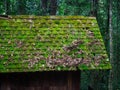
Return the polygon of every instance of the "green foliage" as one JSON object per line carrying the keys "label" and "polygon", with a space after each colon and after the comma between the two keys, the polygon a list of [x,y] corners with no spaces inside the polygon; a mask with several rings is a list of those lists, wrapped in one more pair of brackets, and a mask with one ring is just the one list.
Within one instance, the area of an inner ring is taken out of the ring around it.
{"label": "green foliage", "polygon": [[[15,14],[19,15],[23,14],[26,15],[24,14],[35,15],[50,15],[50,9],[51,7],[50,0],[46,1],[45,0],[43,4],[42,1],[43,0],[31,0],[33,1],[29,0],[10,0],[9,3],[9,7],[8,5],[5,1],[1,0],[3,1],[0,1],[0,12],[1,10],[0,14],[4,14],[17,15]],[[86,16],[90,15],[91,5],[90,3],[92,2],[88,0],[57,0],[57,6],[53,6],[53,7],[57,7],[56,15],[82,15]],[[6,12],[9,11],[9,13]]]}
{"label": "green foliage", "polygon": [[[90,3],[92,2],[88,0],[63,0],[61,1],[63,2],[59,3],[58,10],[58,15],[80,15],[89,16],[90,15],[91,5]],[[62,13],[60,12],[59,11],[59,10],[63,12]]]}

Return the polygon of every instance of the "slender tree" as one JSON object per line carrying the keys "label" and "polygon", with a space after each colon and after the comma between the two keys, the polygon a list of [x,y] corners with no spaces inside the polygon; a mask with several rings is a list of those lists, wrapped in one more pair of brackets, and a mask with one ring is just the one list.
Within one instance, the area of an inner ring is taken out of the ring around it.
{"label": "slender tree", "polygon": [[48,0],[41,0],[41,1],[42,10],[45,16],[47,13],[47,8],[48,4],[47,6]]}
{"label": "slender tree", "polygon": [[112,3],[113,8],[111,9],[113,9],[112,12],[113,13],[112,17],[112,21],[113,33],[112,31],[113,39],[113,54],[112,69],[112,79],[111,77],[112,85],[112,89],[110,90],[119,90],[120,88],[120,75],[119,77],[120,73],[120,68],[119,70],[120,66],[120,10],[119,12],[120,8],[120,4],[119,0],[115,1],[117,0],[113,0]]}
{"label": "slender tree", "polygon": [[5,14],[8,15],[9,15],[11,11],[10,8],[10,0],[6,0],[4,1],[5,7]]}
{"label": "slender tree", "polygon": [[43,11],[45,14],[49,13],[49,15],[56,15],[57,7],[57,0],[41,0],[42,2],[42,7]]}
{"label": "slender tree", "polygon": [[26,14],[26,0],[18,0],[17,4],[18,8],[17,14],[22,15],[22,14]]}
{"label": "slender tree", "polygon": [[[109,0],[109,16],[108,14],[109,18],[109,38],[110,38],[109,43],[110,47],[109,45],[110,52],[109,50],[110,54],[110,60],[113,65],[113,34],[112,21],[112,0]],[[113,90],[112,85],[112,80],[113,72],[114,71],[110,70],[109,83],[109,88],[108,86],[109,90]]]}
{"label": "slender tree", "polygon": [[116,22],[117,26],[117,34],[116,32],[117,36],[116,34],[117,38],[116,36],[117,41],[116,39],[117,43],[117,47],[116,45],[117,53],[116,57],[117,63],[117,68],[115,69],[117,73],[116,80],[117,78],[117,83],[116,81],[117,85],[114,87],[119,87],[116,89],[120,89],[120,75],[119,77],[120,73],[120,1],[119,0],[115,1],[115,0],[113,1],[117,3],[117,24]]}
{"label": "slender tree", "polygon": [[57,0],[50,0],[50,4],[49,8],[50,10],[49,11],[50,15],[56,15],[57,7]]}

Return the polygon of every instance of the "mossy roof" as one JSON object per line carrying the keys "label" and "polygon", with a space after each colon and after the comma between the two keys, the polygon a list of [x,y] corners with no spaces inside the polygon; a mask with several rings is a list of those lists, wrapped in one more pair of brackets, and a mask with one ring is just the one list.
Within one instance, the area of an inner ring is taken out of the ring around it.
{"label": "mossy roof", "polygon": [[71,70],[78,70],[103,69],[110,69],[111,67],[106,51],[102,37],[95,17],[73,16],[9,16],[9,18],[7,19],[0,19],[0,72],[25,72],[46,71],[50,71]]}

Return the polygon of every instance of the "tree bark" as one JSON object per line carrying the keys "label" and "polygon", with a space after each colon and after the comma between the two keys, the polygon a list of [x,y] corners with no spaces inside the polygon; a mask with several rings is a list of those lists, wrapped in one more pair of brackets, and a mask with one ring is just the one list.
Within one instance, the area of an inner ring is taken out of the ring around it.
{"label": "tree bark", "polygon": [[45,15],[47,15],[48,12],[49,14],[50,15],[56,15],[57,7],[57,0],[41,0],[42,4],[42,8]]}
{"label": "tree bark", "polygon": [[50,12],[49,10],[50,15],[56,15],[57,7],[57,0],[50,0],[50,7],[49,5],[50,10]]}
{"label": "tree bark", "polygon": [[25,11],[26,7],[26,0],[18,0],[18,14],[21,15],[25,15],[26,13],[26,9]]}
{"label": "tree bark", "polygon": [[[112,21],[112,0],[109,0],[109,38],[110,38],[109,42],[109,46],[110,52],[109,50],[110,54],[110,60],[112,65],[113,63],[113,34]],[[113,90],[112,84],[112,80],[113,76],[112,78],[113,74],[113,70],[110,70],[109,81],[108,89],[111,90]]]}
{"label": "tree bark", "polygon": [[111,80],[112,82],[112,90],[119,90],[120,88],[120,75],[119,77],[120,73],[120,4],[119,0],[113,0],[112,2],[113,6],[113,10],[112,13],[113,11],[112,20],[112,26],[114,31],[113,32],[113,45],[114,43],[113,48],[114,46],[113,50],[114,50],[113,54],[114,58],[113,56],[114,60],[112,62],[112,74],[113,76]]}
{"label": "tree bark", "polygon": [[5,14],[8,15],[10,14],[10,0],[6,0],[4,1],[5,7]]}
{"label": "tree bark", "polygon": [[41,0],[42,8],[43,14],[46,15],[47,13],[47,8],[48,4],[47,6],[48,0]]}

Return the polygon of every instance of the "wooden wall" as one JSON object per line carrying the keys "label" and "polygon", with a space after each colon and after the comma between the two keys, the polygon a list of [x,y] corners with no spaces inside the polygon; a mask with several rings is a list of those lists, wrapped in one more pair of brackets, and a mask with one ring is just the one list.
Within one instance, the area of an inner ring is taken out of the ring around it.
{"label": "wooden wall", "polygon": [[0,74],[0,90],[80,90],[80,71],[69,72],[65,71],[67,72],[59,72],[53,71],[55,72],[43,72],[27,73],[12,73]]}

